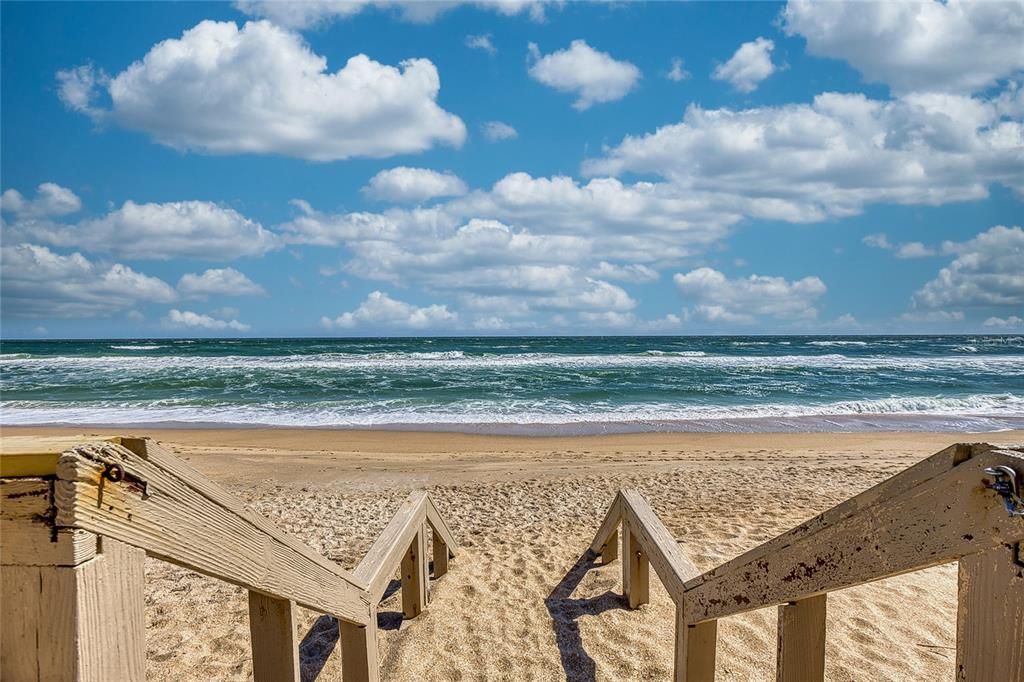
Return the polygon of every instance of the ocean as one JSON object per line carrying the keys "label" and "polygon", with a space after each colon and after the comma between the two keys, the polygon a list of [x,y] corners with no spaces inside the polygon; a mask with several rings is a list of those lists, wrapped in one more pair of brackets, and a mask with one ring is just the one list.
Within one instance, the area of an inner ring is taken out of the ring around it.
{"label": "ocean", "polygon": [[0,357],[0,425],[46,424],[164,426],[262,426],[425,429],[521,434],[563,434],[644,431],[738,431],[1001,430],[1024,427],[1024,336],[716,336],[688,337],[530,337],[310,339],[176,339],[3,342]]}

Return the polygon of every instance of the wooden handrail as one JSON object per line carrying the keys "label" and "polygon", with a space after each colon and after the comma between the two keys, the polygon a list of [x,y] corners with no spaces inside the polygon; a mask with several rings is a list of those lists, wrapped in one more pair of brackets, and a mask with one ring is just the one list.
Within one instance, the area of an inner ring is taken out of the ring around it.
{"label": "wooden handrail", "polygon": [[989,488],[988,467],[1009,466],[1024,480],[1024,447],[958,443],[804,523],[730,561],[701,574],[638,491],[624,489],[616,495],[588,551],[607,563],[617,557],[618,525],[622,525],[623,590],[631,609],[648,601],[647,570],[651,564],[676,605],[675,680],[714,680],[717,618],[771,606],[779,606],[778,680],[821,680],[824,673],[825,596],[829,592],[961,559],[957,654],[959,679],[1024,679],[1024,565],[1020,545],[1024,538],[1024,518],[1009,516],[997,494]]}
{"label": "wooden handrail", "polygon": [[145,550],[147,554],[278,599],[285,599],[363,626],[370,622],[372,601],[364,582],[246,508],[237,499],[152,441],[142,439],[132,443],[126,440],[120,445],[108,442],[82,445],[66,450],[58,459],[54,490],[57,528],[82,529]]}
{"label": "wooden handrail", "polygon": [[[428,532],[432,537],[435,578],[444,575],[457,546],[453,535],[427,492],[412,492],[354,571],[347,571],[276,526],[153,441],[133,438],[114,438],[100,442],[59,445],[58,454],[23,443],[11,458],[5,454],[0,496],[3,501],[3,599],[24,618],[18,628],[3,628],[1,675],[12,678],[143,679],[145,668],[143,566],[146,555],[161,559],[248,589],[254,678],[259,682],[300,679],[295,608],[297,604],[338,618],[344,682],[373,682],[379,679],[377,648],[377,607],[394,573],[401,567],[403,614],[414,619],[429,601]],[[59,660],[48,653],[56,646],[68,654]],[[40,599],[53,601],[54,609],[42,609]],[[72,585],[58,590],[45,586]]]}

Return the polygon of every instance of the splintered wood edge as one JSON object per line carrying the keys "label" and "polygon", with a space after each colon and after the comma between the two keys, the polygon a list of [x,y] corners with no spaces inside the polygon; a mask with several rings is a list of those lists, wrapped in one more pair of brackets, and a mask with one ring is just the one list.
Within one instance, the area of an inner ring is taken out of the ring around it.
{"label": "splintered wood edge", "polygon": [[61,454],[69,449],[83,444],[99,442],[121,444],[123,436],[83,435],[77,436],[41,437],[31,436],[10,436],[0,437],[0,477],[12,478],[52,476],[56,474],[58,460]]}

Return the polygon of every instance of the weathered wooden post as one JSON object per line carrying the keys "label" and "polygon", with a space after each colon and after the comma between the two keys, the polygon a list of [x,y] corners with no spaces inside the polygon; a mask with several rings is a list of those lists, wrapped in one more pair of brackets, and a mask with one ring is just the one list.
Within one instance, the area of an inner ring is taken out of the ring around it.
{"label": "weathered wooden post", "polygon": [[622,522],[623,538],[623,589],[630,608],[634,609],[649,602],[649,561],[638,539],[634,534],[630,523],[624,518]]}
{"label": "weathered wooden post", "polygon": [[350,622],[339,620],[340,638],[342,657],[342,676],[343,682],[379,682],[379,669],[377,657],[377,637],[376,610],[374,609],[370,624],[365,626],[361,626]]}
{"label": "weathered wooden post", "polygon": [[[1024,680],[1024,565],[1020,554],[1022,546],[1018,543],[998,546],[985,551],[961,557],[959,561],[959,594],[957,619],[956,680],[966,682],[977,680]],[[1018,518],[1019,523],[1024,524],[1024,518]]]}
{"label": "weathered wooden post", "polygon": [[249,615],[253,669],[253,674],[255,682],[297,682],[300,678],[298,643],[295,619],[295,604],[291,600],[274,598],[249,590]]}
{"label": "weathered wooden post", "polygon": [[406,619],[416,618],[426,608],[428,596],[427,592],[429,588],[425,562],[426,551],[425,535],[422,526],[416,533],[401,563],[401,586],[402,592],[403,614]]}
{"label": "weathered wooden post", "polygon": [[706,621],[698,624],[686,624],[683,604],[676,606],[676,620],[674,678],[675,682],[713,682],[715,675],[717,640],[717,620]]}
{"label": "weathered wooden post", "polygon": [[54,492],[57,458],[68,444],[62,439],[8,439],[0,452],[0,586],[4,625],[0,631],[0,679],[11,680],[143,681],[145,676],[144,551],[81,530],[57,529],[54,520]]}
{"label": "weathered wooden post", "polygon": [[777,660],[776,675],[777,682],[819,682],[824,679],[825,659],[825,635],[827,594],[821,594],[778,606]]}
{"label": "weathered wooden post", "polygon": [[434,578],[437,579],[445,575],[448,571],[449,555],[449,550],[447,544],[439,533],[435,529],[431,529],[432,535],[433,571]]}

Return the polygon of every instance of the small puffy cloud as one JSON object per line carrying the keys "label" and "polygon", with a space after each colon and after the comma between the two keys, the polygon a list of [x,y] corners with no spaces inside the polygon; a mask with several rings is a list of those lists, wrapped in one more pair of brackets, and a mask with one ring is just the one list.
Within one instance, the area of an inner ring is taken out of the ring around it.
{"label": "small puffy cloud", "polygon": [[[80,69],[58,72],[59,93],[66,105],[102,121],[145,132],[166,146],[215,154],[263,153],[290,156],[316,161],[331,161],[359,157],[377,158],[424,151],[438,144],[461,146],[467,132],[461,119],[436,105],[441,82],[435,65],[427,59],[407,59],[397,67],[381,64],[362,54],[350,58],[343,68],[330,73],[325,57],[315,54],[300,36],[267,22],[248,22],[240,29],[232,22],[203,21],[177,38],[159,42],[143,57],[115,76],[90,83]],[[92,104],[101,88],[109,98],[109,109]]]}
{"label": "small puffy cloud", "polygon": [[439,328],[448,326],[457,320],[456,313],[449,311],[447,306],[435,304],[423,308],[395,299],[380,291],[375,291],[370,293],[365,301],[357,309],[342,314],[334,319],[323,317],[320,324],[328,329],[376,328],[416,329]]}
{"label": "small puffy cloud", "polygon": [[222,260],[261,255],[280,246],[278,236],[232,209],[209,202],[195,201],[139,204],[128,200],[120,207],[99,218],[87,219],[73,225],[39,220],[21,220],[5,226],[5,232],[21,240],[42,242],[55,246],[80,248],[88,251],[107,252],[128,258],[158,260],[177,258],[191,258],[207,260]]}
{"label": "small puffy cloud", "polygon": [[163,320],[164,326],[169,328],[186,329],[195,329],[213,331],[224,331],[228,330],[239,331],[246,331],[250,329],[250,325],[242,323],[235,319],[227,320],[215,318],[209,315],[201,314],[190,311],[183,311],[176,309],[171,309]]}
{"label": "small puffy cloud", "polygon": [[1005,318],[993,317],[988,318],[982,323],[986,327],[1000,329],[1011,329],[1024,328],[1024,318],[1014,315]]}
{"label": "small puffy cloud", "polygon": [[716,67],[712,74],[712,78],[716,80],[727,81],[737,90],[744,93],[749,93],[755,90],[760,82],[772,75],[776,71],[776,67],[771,60],[771,54],[774,48],[774,41],[760,37],[753,41],[743,43],[728,61]]}
{"label": "small puffy cloud", "polygon": [[161,279],[142,274],[123,264],[106,265],[92,262],[80,253],[64,256],[53,252],[44,246],[29,244],[3,245],[0,278],[2,285],[2,307],[4,316],[40,318],[76,318],[103,317],[129,309],[139,303],[170,303],[177,297],[174,289]]}
{"label": "small puffy cloud", "polygon": [[212,295],[234,296],[261,295],[265,294],[265,290],[242,273],[232,268],[209,269],[200,274],[188,273],[182,276],[178,283],[177,288],[180,293],[189,298],[204,299]]}
{"label": "small puffy cloud", "polygon": [[949,1],[926,0],[918,2],[876,2],[791,0],[782,13],[783,27],[788,35],[802,35],[807,41],[807,51],[813,55],[845,60],[871,81],[888,83],[896,92],[922,91],[979,92],[1003,79],[1013,77],[1024,71],[1024,49],[1021,38],[1024,27],[1024,4],[1019,2]]}
{"label": "small puffy cloud", "polygon": [[1024,307],[1024,230],[1020,227],[995,226],[965,242],[945,242],[942,251],[956,255],[955,259],[913,295],[913,302],[916,308],[933,309],[956,308],[973,308],[997,306]]}
{"label": "small puffy cloud", "polygon": [[563,92],[577,94],[577,99],[573,104],[574,108],[582,111],[597,103],[620,100],[633,89],[641,77],[641,71],[632,63],[616,60],[606,53],[595,50],[583,40],[573,40],[569,48],[545,55],[541,54],[537,44],[530,43],[529,50],[532,63],[528,72],[534,80]]}
{"label": "small puffy cloud", "polygon": [[494,142],[518,138],[518,133],[516,129],[510,125],[500,121],[490,121],[484,123],[481,127],[484,136],[489,142]]}
{"label": "small puffy cloud", "polygon": [[375,199],[397,202],[418,202],[438,197],[464,195],[468,190],[466,184],[458,177],[449,171],[443,173],[423,168],[398,167],[378,172],[362,190],[368,196]]}
{"label": "small puffy cloud", "polygon": [[693,313],[709,321],[731,323],[751,323],[758,315],[787,320],[801,320],[814,319],[817,315],[816,300],[826,293],[826,287],[822,280],[813,276],[790,282],[781,277],[751,275],[747,278],[729,279],[722,273],[709,267],[702,267],[685,274],[677,273],[673,279],[680,293],[694,304]]}
{"label": "small puffy cloud", "polygon": [[334,21],[347,19],[360,13],[367,8],[396,11],[399,19],[413,23],[429,23],[446,12],[464,5],[470,5],[506,16],[525,14],[532,20],[539,22],[545,20],[545,6],[549,0],[446,0],[440,1],[404,0],[236,0],[235,7],[248,15],[267,18],[279,25],[291,28],[302,29],[322,26]]}
{"label": "small puffy cloud", "polygon": [[497,49],[494,45],[491,39],[491,34],[483,34],[481,35],[467,35],[464,41],[467,48],[482,50],[491,55],[497,54]]}
{"label": "small puffy cloud", "polygon": [[81,202],[78,196],[68,189],[51,182],[47,182],[39,185],[34,199],[27,199],[16,190],[8,189],[0,197],[0,210],[7,212],[19,218],[45,218],[62,216],[79,211],[81,207]]}
{"label": "small puffy cloud", "polygon": [[888,239],[887,235],[883,233],[878,233],[865,236],[862,241],[866,245],[875,248],[892,251],[895,256],[900,259],[908,259],[929,257],[937,255],[937,250],[917,241],[898,244],[891,243]]}
{"label": "small puffy cloud", "polygon": [[674,82],[678,82],[689,79],[691,76],[690,72],[683,67],[684,62],[681,58],[676,57],[671,60],[671,68],[666,74],[666,78]]}
{"label": "small puffy cloud", "polygon": [[659,273],[651,267],[641,264],[613,264],[602,260],[596,267],[591,270],[591,274],[595,277],[603,279],[642,283],[656,281],[659,277]]}

